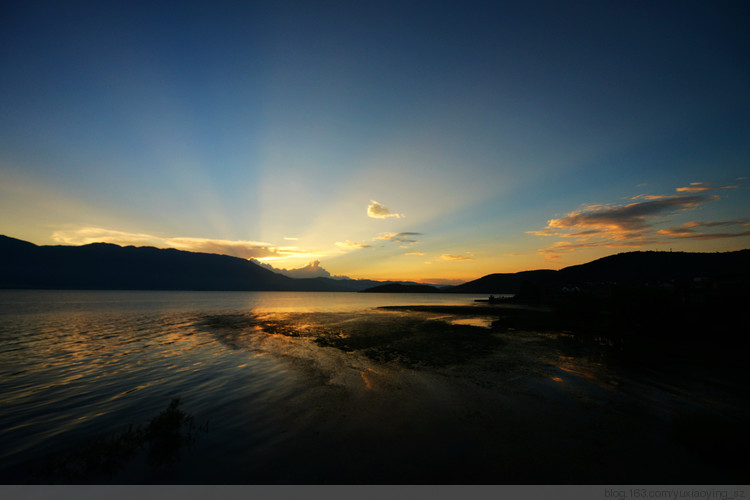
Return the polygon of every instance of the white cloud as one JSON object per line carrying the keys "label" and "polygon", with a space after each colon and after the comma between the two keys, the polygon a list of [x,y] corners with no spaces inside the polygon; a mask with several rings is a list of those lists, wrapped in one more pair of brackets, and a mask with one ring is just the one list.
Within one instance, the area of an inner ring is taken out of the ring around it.
{"label": "white cloud", "polygon": [[404,214],[393,213],[386,207],[382,204],[372,199],[370,204],[367,209],[367,213],[368,217],[375,218],[401,218],[405,217]]}
{"label": "white cloud", "polygon": [[277,268],[269,264],[252,259],[255,263],[270,270],[289,277],[296,278],[313,278],[322,277],[336,279],[349,279],[345,276],[332,276],[330,272],[325,269],[320,265],[320,261],[316,260],[309,262],[306,266],[299,268],[291,269]]}

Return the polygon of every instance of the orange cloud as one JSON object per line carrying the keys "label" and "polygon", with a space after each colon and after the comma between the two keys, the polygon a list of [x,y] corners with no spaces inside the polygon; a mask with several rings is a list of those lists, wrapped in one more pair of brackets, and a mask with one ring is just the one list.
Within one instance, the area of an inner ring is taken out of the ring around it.
{"label": "orange cloud", "polygon": [[742,219],[741,220],[725,221],[699,222],[695,221],[691,221],[684,224],[683,223],[683,227],[689,228],[702,227],[713,227],[731,225],[750,225],[750,221]]}
{"label": "orange cloud", "polygon": [[689,185],[690,186],[677,188],[676,191],[681,192],[693,193],[697,193],[721,189],[735,189],[740,187],[736,185],[730,186],[723,186],[713,187],[710,183],[698,182],[694,182]]}
{"label": "orange cloud", "polygon": [[695,228],[707,228],[737,225],[750,226],[750,224],[747,220],[743,220],[701,222],[691,221],[683,224],[682,227],[659,230],[657,234],[673,238],[687,238],[701,240],[721,239],[750,236],[750,230],[746,230],[732,233],[728,232],[721,233],[703,232],[698,232]]}
{"label": "orange cloud", "polygon": [[571,239],[567,241],[559,241],[548,247],[537,251],[547,258],[553,259],[563,253],[589,248],[604,247],[609,248],[632,247],[636,248],[646,245],[667,243],[672,238],[712,239],[746,236],[748,231],[732,233],[720,233],[700,232],[699,229],[736,224],[748,225],[746,220],[706,222],[688,222],[679,227],[657,229],[658,225],[662,224],[668,219],[686,211],[693,210],[709,202],[721,199],[718,195],[705,196],[697,193],[719,189],[732,189],[738,186],[714,187],[707,183],[692,183],[686,188],[677,188],[678,193],[687,193],[668,195],[640,195],[633,197],[631,203],[621,204],[589,204],[563,217],[550,219],[545,228],[527,233],[541,236]]}
{"label": "orange cloud", "polygon": [[470,252],[466,252],[466,255],[446,254],[441,255],[441,259],[448,261],[456,261],[473,260],[473,254]]}
{"label": "orange cloud", "polygon": [[682,210],[693,209],[701,204],[714,199],[697,196],[679,196],[631,203],[623,206],[599,206],[592,210],[573,212],[562,218],[549,220],[546,230],[555,231],[573,229],[581,231],[604,230],[611,232],[623,232],[643,230],[649,226],[647,219],[653,217],[677,212]]}

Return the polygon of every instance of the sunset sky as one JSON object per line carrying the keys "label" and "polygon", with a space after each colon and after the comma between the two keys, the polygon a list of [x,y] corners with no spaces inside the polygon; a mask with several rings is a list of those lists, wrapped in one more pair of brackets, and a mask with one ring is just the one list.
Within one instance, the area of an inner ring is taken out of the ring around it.
{"label": "sunset sky", "polygon": [[319,260],[309,271],[360,278],[461,282],[495,272],[564,267],[626,250],[725,251],[750,247],[750,33],[745,2],[402,2],[331,2],[2,2],[0,21],[0,233],[40,244],[81,244],[99,241],[231,254],[291,270]]}

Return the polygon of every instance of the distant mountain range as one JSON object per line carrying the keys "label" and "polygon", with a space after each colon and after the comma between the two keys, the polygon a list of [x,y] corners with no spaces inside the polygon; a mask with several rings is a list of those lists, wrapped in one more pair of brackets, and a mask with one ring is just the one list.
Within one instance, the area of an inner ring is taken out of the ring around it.
{"label": "distant mountain range", "polygon": [[229,256],[150,247],[121,246],[104,243],[96,243],[80,246],[40,246],[10,237],[0,235],[0,289],[99,289],[122,290],[191,290],[302,291],[342,291],[353,292],[392,282],[322,278],[291,278],[271,271],[245,259]]}
{"label": "distant mountain range", "polygon": [[[102,242],[80,246],[40,246],[0,234],[0,288],[35,289],[206,290],[289,291],[362,291],[376,287],[373,292],[395,292],[438,291],[426,285],[404,282],[318,278],[292,278],[273,272],[245,259],[229,256],[150,247],[119,246]],[[540,270],[490,275],[453,287],[439,287],[441,291],[456,293],[515,293],[525,285],[553,287],[572,286],[589,282],[604,283],[637,284],[699,279],[747,281],[750,277],[750,250],[719,253],[650,252],[629,252],[602,258],[588,263],[558,270]],[[390,286],[395,283],[412,286]]]}
{"label": "distant mountain range", "polygon": [[392,283],[390,284],[384,284],[363,290],[361,292],[370,293],[440,293],[444,291],[437,287],[431,285],[417,284],[412,284]]}

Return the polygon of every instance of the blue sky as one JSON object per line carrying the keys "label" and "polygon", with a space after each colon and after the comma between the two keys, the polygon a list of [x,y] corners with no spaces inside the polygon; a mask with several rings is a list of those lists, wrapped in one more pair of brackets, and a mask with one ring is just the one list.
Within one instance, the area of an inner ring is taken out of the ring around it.
{"label": "blue sky", "polygon": [[278,268],[299,268],[316,259],[333,275],[371,278],[463,281],[494,272],[563,267],[626,250],[722,251],[749,247],[750,48],[745,4],[716,2],[378,2],[5,2],[0,21],[0,233],[42,244],[79,244],[98,241],[210,251],[255,258]]}

